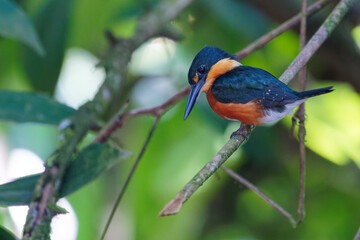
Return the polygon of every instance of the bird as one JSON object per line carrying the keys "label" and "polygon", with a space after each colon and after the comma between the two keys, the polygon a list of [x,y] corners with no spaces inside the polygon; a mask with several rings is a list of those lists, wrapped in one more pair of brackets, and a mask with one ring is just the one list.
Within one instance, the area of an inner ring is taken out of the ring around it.
{"label": "bird", "polygon": [[263,124],[277,121],[292,113],[293,109],[311,97],[328,93],[333,91],[333,86],[300,92],[293,90],[270,73],[262,69],[254,67],[242,65],[237,59],[235,55],[230,54],[220,48],[212,46],[206,46],[199,51],[193,60],[188,72],[188,81],[191,87],[184,115],[184,120],[187,119],[201,93],[204,92],[208,102],[213,111],[221,117],[228,120],[239,121],[242,123],[239,129],[230,136],[240,134],[246,137],[243,131],[247,125],[263,125]]}

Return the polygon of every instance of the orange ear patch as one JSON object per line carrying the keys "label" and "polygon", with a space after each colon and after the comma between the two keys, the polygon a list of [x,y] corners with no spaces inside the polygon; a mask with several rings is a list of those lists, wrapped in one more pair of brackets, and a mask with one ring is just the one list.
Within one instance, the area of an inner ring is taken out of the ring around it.
{"label": "orange ear patch", "polygon": [[198,74],[196,73],[195,77],[193,79],[195,83],[198,83],[199,78],[198,80]]}
{"label": "orange ear patch", "polygon": [[217,78],[222,75],[241,65],[240,63],[235,60],[234,60],[227,58],[219,61],[211,67],[206,79],[206,82],[203,87],[201,91],[203,92],[207,92],[211,87],[213,83],[216,79]]}
{"label": "orange ear patch", "polygon": [[208,91],[206,94],[209,104],[213,111],[223,118],[230,120],[238,120],[246,124],[252,124],[261,125],[260,119],[264,117],[263,107],[255,101],[251,101],[245,104],[237,103],[222,103],[217,101],[211,91]]}

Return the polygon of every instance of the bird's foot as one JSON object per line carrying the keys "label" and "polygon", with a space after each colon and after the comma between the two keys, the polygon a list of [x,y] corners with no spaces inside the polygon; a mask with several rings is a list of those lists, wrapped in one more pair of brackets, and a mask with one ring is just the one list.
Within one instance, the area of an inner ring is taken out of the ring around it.
{"label": "bird's foot", "polygon": [[246,133],[244,131],[247,127],[249,125],[242,123],[238,130],[235,131],[231,134],[230,138],[234,137],[232,136],[241,135],[246,141],[248,138],[248,137]]}

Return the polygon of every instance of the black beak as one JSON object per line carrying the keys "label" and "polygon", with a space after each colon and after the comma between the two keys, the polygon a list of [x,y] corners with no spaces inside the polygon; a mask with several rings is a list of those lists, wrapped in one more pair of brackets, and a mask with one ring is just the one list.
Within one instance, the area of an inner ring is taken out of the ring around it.
{"label": "black beak", "polygon": [[205,75],[194,85],[192,85],[191,89],[187,103],[187,105],[185,111],[184,120],[186,120],[186,119],[190,113],[193,107],[201,92],[201,90],[203,86],[205,83],[206,75]]}

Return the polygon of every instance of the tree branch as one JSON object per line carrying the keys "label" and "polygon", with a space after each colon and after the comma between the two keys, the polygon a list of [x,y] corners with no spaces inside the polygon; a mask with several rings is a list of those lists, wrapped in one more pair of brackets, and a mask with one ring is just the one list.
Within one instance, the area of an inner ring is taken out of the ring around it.
{"label": "tree branch", "polygon": [[[305,151],[305,137],[306,133],[305,124],[305,103],[301,103],[295,115],[297,115],[299,120],[299,128],[298,132],[299,140],[300,162],[300,167],[299,165],[300,172],[299,201],[298,206],[298,210],[299,218],[297,222],[297,225],[301,223],[303,219],[305,212],[305,170],[306,172],[305,165],[306,158]],[[302,0],[302,16],[300,28],[300,49],[303,50],[305,46],[306,42],[306,16],[305,18],[306,12],[307,0]],[[299,73],[300,85],[300,91],[304,91],[306,86],[306,64],[300,71]]]}
{"label": "tree branch", "polygon": [[[110,124],[103,129],[98,135],[95,141],[103,142],[107,141],[113,132],[117,129],[122,126],[122,123],[125,118],[137,116],[142,115],[154,115],[156,118],[145,142],[128,176],[116,200],[112,210],[106,224],[102,234],[101,239],[102,240],[104,239],[107,231],[113,218],[117,208],[120,203],[122,198],[129,183],[148,145],[158,123],[163,114],[171,107],[189,93],[190,87],[188,86],[176,94],[164,103],[158,106],[151,108],[137,110],[133,110],[128,113],[123,113],[123,110],[118,113],[110,123]],[[121,109],[126,109],[127,105]]]}
{"label": "tree branch", "polygon": [[253,191],[267,202],[273,207],[281,214],[287,218],[293,226],[296,226],[297,225],[297,221],[292,217],[292,215],[285,210],[262,192],[254,185],[250,182],[238,174],[227,168],[223,166],[221,168],[229,175],[240,183],[242,184]]}
{"label": "tree branch", "polygon": [[[269,42],[286,31],[297,25],[301,20],[304,12],[300,12],[271,31],[265,35],[264,35],[250,44],[240,51],[235,54],[239,60],[240,60],[246,57],[256,50],[257,50],[263,47]],[[329,3],[332,0],[321,0],[316,2],[307,8],[306,12],[306,16],[310,16],[317,12]]]}
{"label": "tree branch", "polygon": [[71,125],[60,133],[65,137],[60,147],[56,152],[52,158],[48,160],[45,171],[39,179],[34,191],[23,232],[23,239],[49,239],[50,230],[50,225],[52,218],[55,214],[48,206],[56,203],[58,199],[57,192],[61,185],[63,175],[68,165],[73,159],[73,155],[78,145],[91,127],[100,119],[105,117],[119,95],[123,95],[123,85],[126,81],[128,70],[128,65],[133,51],[139,47],[144,42],[150,38],[161,35],[164,29],[168,27],[171,20],[178,16],[193,0],[164,1],[158,4],[157,8],[141,17],[134,35],[129,39],[117,39],[111,34],[107,34],[109,41],[109,50],[106,58],[101,65],[105,67],[106,71],[106,78],[103,84],[97,93],[93,101],[85,104],[75,113],[71,119]]}
{"label": "tree branch", "polygon": [[[100,133],[95,141],[104,142],[109,138],[114,131],[122,126],[122,122],[125,118],[135,116],[147,114],[157,116],[157,112],[163,109],[167,110],[169,108],[176,102],[180,100],[186,96],[190,92],[190,87],[187,87],[179,92],[170,99],[165,103],[157,107],[148,109],[134,110],[127,114],[123,114],[123,111],[119,112],[109,125],[106,126]],[[299,13],[273,30],[263,36],[251,44],[246,47],[241,51],[236,54],[239,59],[243,59],[244,58],[253,52],[265,46],[269,42],[273,39],[294,26],[299,23],[302,15],[303,14]],[[318,11],[328,4],[332,0],[321,0],[308,7],[307,11],[307,16],[310,16]],[[109,41],[113,44],[117,42],[116,38],[109,32],[107,32],[107,36],[112,41]]]}
{"label": "tree branch", "polygon": [[295,77],[300,68],[304,67],[307,62],[309,61],[312,56],[324,42],[329,36],[340,22],[344,16],[357,0],[341,0],[334,9],[321,26],[316,32],[303,49],[300,53],[293,61],[279,79],[284,82],[287,83]]}
{"label": "tree branch", "polygon": [[[142,109],[137,109],[133,110],[128,113],[124,113],[124,110],[119,111],[107,126],[102,129],[95,140],[99,142],[106,142],[110,137],[112,133],[122,126],[123,122],[126,118],[133,117],[141,115],[152,115],[156,117],[160,117],[162,115],[170,108],[179,101],[187,95],[190,91],[190,85],[174,95],[164,103],[158,106],[150,108]],[[127,107],[127,103],[126,105],[125,109]]]}
{"label": "tree branch", "polygon": [[[181,192],[179,192],[173,200],[164,207],[159,214],[159,216],[166,216],[176,214],[180,209],[185,201],[189,199],[192,195],[212,174],[232,155],[245,140],[245,138],[241,135],[236,135],[230,139],[220,150],[212,159],[212,160],[203,167],[186,185]],[[247,135],[249,135],[254,127],[253,125],[248,125],[244,132]]]}
{"label": "tree branch", "polygon": [[[196,190],[220,167],[240,146],[245,139],[241,136],[234,136],[229,140],[217,154],[213,157],[211,161],[207,163],[169,203],[163,208],[159,214],[159,216],[165,216],[175,214],[179,212],[184,202],[189,199]],[[339,23],[345,14],[355,2],[357,0],[341,0],[319,29],[314,35],[309,42],[290,65],[283,75],[280,78],[283,82],[288,83],[295,75],[306,63],[330,34]],[[248,127],[246,131],[248,137],[254,128]]]}
{"label": "tree branch", "polygon": [[[299,136],[300,144],[299,142],[300,154],[300,175],[299,198],[298,211],[299,217],[297,222],[290,213],[285,210],[270,198],[260,191],[257,187],[252,184],[247,180],[231,170],[223,166],[221,168],[228,174],[236,180],[247,187],[253,191],[257,194],[272,206],[281,214],[287,218],[294,227],[295,227],[301,223],[305,213],[304,209],[305,199],[305,149],[304,138],[306,133],[304,124],[305,120],[304,116],[305,112],[304,104],[301,104],[298,109],[293,118],[293,125],[296,124],[297,119],[299,119]],[[306,43],[306,10],[307,0],[303,0],[302,3],[301,26],[300,27],[300,49],[303,49]],[[306,80],[306,65],[299,71],[300,85],[300,90],[303,91],[305,90]]]}

